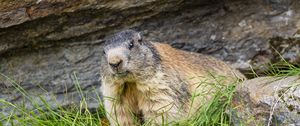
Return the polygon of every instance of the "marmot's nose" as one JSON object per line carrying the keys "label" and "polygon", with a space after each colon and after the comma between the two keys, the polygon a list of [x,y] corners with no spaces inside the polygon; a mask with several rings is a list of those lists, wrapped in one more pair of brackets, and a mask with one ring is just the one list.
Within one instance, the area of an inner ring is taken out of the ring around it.
{"label": "marmot's nose", "polygon": [[123,60],[119,60],[119,61],[113,63],[109,63],[109,64],[112,68],[116,69],[121,65],[122,61]]}

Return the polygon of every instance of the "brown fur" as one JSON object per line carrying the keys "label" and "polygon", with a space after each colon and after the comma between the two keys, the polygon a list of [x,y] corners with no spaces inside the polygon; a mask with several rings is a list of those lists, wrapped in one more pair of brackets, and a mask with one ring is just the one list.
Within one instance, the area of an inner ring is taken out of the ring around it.
{"label": "brown fur", "polygon": [[[188,52],[175,49],[168,45],[154,42],[144,42],[140,43],[135,43],[135,48],[128,52],[124,51],[132,58],[124,59],[124,64],[123,69],[127,69],[131,72],[123,77],[116,76],[109,68],[106,62],[111,62],[109,61],[103,62],[101,67],[102,77],[102,90],[104,97],[104,102],[108,117],[110,121],[111,125],[119,125],[126,126],[139,125],[144,121],[150,121],[152,125],[161,125],[161,124],[187,118],[194,114],[201,105],[209,100],[210,95],[204,93],[210,94],[214,92],[213,84],[224,83],[229,84],[234,82],[238,79],[245,79],[242,74],[225,63],[212,57],[196,53]],[[124,43],[112,47],[107,46],[106,52],[113,49],[118,50],[125,49]],[[196,94],[204,94],[199,96],[192,100],[192,97]],[[109,52],[107,60],[109,56],[120,52]],[[224,76],[223,80],[217,78],[222,76]],[[143,58],[139,60],[138,58]]]}

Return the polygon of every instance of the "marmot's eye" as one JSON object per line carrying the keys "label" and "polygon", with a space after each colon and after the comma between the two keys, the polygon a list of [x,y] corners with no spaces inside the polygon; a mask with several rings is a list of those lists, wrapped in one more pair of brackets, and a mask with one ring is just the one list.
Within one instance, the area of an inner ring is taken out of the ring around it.
{"label": "marmot's eye", "polygon": [[142,41],[142,39],[138,39],[138,42],[141,43]]}
{"label": "marmot's eye", "polygon": [[106,53],[103,49],[103,54],[106,55]]}
{"label": "marmot's eye", "polygon": [[133,41],[130,41],[129,45],[129,49],[132,49],[134,45]]}

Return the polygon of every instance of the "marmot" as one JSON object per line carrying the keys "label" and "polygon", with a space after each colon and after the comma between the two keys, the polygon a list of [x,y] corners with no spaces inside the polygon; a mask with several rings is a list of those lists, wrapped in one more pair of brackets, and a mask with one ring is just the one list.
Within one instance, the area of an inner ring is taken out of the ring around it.
{"label": "marmot", "polygon": [[144,122],[149,122],[154,125],[159,125],[166,124],[173,121],[181,119],[185,119],[197,111],[201,104],[205,103],[213,89],[211,85],[215,85],[220,82],[215,77],[222,76],[225,83],[232,83],[238,79],[246,78],[239,72],[220,60],[212,57],[196,53],[178,50],[166,44],[154,42],[145,41],[139,32],[132,30],[126,30],[115,34],[109,39],[105,43],[103,51],[103,56],[101,60],[101,75],[102,85],[101,89],[103,94],[104,104],[107,113],[107,117],[112,125],[130,126],[135,125],[139,125]]}

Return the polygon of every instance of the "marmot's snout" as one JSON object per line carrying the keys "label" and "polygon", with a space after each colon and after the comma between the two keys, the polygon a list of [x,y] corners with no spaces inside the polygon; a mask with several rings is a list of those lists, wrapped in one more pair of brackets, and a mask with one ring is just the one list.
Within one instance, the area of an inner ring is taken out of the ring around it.
{"label": "marmot's snout", "polygon": [[111,69],[116,69],[116,70],[120,67],[122,62],[124,61],[120,59],[119,59],[114,62],[110,62],[109,65],[113,68]]}
{"label": "marmot's snout", "polygon": [[123,66],[123,59],[122,59],[118,56],[113,56],[108,59],[108,63],[113,71],[118,73],[119,72],[122,70]]}
{"label": "marmot's snout", "polygon": [[116,47],[118,48],[110,49],[107,53],[107,61],[111,70],[114,74],[119,74],[123,73],[127,71],[126,68],[126,64],[125,64],[127,61],[126,54],[127,50],[122,47]]}

